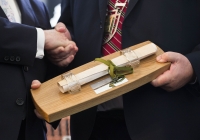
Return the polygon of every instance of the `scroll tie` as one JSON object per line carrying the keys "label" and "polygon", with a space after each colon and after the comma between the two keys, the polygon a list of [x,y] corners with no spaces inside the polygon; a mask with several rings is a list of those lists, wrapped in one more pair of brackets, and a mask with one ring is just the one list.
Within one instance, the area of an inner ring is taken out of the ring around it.
{"label": "scroll tie", "polygon": [[133,68],[130,66],[129,65],[127,66],[120,67],[115,65],[111,60],[105,60],[101,58],[96,58],[95,60],[103,63],[108,66],[108,71],[112,79],[111,86],[113,86],[113,84],[114,84],[121,81],[125,78],[125,75],[130,74],[134,73],[133,72]]}

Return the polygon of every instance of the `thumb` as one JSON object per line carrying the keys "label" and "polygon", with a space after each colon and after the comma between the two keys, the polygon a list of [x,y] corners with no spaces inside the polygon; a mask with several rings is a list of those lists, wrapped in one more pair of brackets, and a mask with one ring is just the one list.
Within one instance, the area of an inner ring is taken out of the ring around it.
{"label": "thumb", "polygon": [[175,62],[177,59],[177,53],[171,52],[166,52],[156,57],[156,59],[157,61],[162,63],[169,62]]}
{"label": "thumb", "polygon": [[36,89],[40,87],[41,86],[41,82],[37,80],[33,80],[31,86],[32,89]]}
{"label": "thumb", "polygon": [[62,33],[65,33],[67,29],[65,25],[61,22],[57,23],[57,25],[55,26],[55,30]]}
{"label": "thumb", "polygon": [[55,30],[61,33],[64,33],[65,37],[67,37],[68,40],[72,40],[69,30],[66,28],[65,24],[64,24],[61,22],[57,23],[57,25],[55,26]]}

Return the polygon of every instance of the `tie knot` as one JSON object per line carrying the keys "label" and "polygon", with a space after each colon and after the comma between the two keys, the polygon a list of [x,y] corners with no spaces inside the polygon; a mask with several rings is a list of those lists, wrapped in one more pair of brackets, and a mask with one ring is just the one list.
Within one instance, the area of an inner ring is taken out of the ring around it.
{"label": "tie knot", "polygon": [[105,36],[104,34],[104,39],[103,50],[102,48],[103,55],[107,55],[113,53],[113,52],[121,50],[121,42],[122,26],[124,19],[125,14],[127,7],[127,0],[110,0],[108,4],[108,11],[105,24],[104,30]]}

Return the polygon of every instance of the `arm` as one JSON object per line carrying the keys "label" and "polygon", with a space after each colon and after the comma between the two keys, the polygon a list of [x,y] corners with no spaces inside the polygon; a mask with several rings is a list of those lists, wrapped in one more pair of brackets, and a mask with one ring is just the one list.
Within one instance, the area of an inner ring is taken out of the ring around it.
{"label": "arm", "polygon": [[192,83],[191,81],[188,85],[187,83],[187,87],[188,91],[197,97],[199,97],[200,93],[200,62],[199,64],[200,56],[200,45],[198,45],[193,51],[192,53],[186,55],[186,56],[190,62],[192,66],[194,73],[194,77],[192,81]]}
{"label": "arm", "polygon": [[196,46],[192,53],[186,55],[187,59],[189,60],[191,64],[195,75],[194,76],[194,81],[196,77],[197,79],[197,81],[200,85],[199,79],[200,81],[200,62],[199,64],[200,56],[200,44],[197,46]]}
{"label": "arm", "polygon": [[0,17],[0,57],[3,59],[0,59],[0,62],[3,63],[9,63],[14,64],[31,66],[33,65],[36,53],[36,48],[37,44],[36,39],[37,41],[37,33],[35,27],[33,27],[26,25],[22,24],[14,23],[9,22],[7,19]]}
{"label": "arm", "polygon": [[[1,31],[0,38],[0,58],[1,56],[0,62],[13,64],[22,65],[32,66],[34,62],[37,50],[37,32],[35,27],[30,26],[22,24],[14,23],[9,22],[7,19],[0,17],[0,33]],[[55,64],[60,66],[67,65],[72,61],[74,57],[69,57],[69,55],[64,55],[67,53],[71,51],[76,46],[74,42],[67,40],[64,34],[62,33],[57,32],[57,31],[53,29],[51,30],[44,30],[45,36],[45,44],[44,49],[46,52],[50,60]],[[74,52],[73,50],[73,55],[75,55],[76,49]]]}

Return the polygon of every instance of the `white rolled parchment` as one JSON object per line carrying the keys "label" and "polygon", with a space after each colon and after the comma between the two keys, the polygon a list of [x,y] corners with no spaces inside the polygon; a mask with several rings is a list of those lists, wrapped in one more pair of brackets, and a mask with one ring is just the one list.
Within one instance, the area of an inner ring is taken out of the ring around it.
{"label": "white rolled parchment", "polygon": [[[94,67],[88,69],[75,75],[71,73],[63,74],[62,76],[62,80],[57,83],[58,86],[61,92],[64,93],[68,92],[73,93],[78,91],[81,89],[81,85],[83,85],[96,79],[106,75],[109,73],[108,70],[108,66],[102,63]],[[129,48],[122,51],[122,54],[124,55],[121,55],[111,60],[116,66],[122,66],[129,65],[133,66],[139,64],[140,60],[145,58],[151,55],[156,53],[157,49],[157,46],[153,43],[151,43],[134,50],[130,50]]]}

